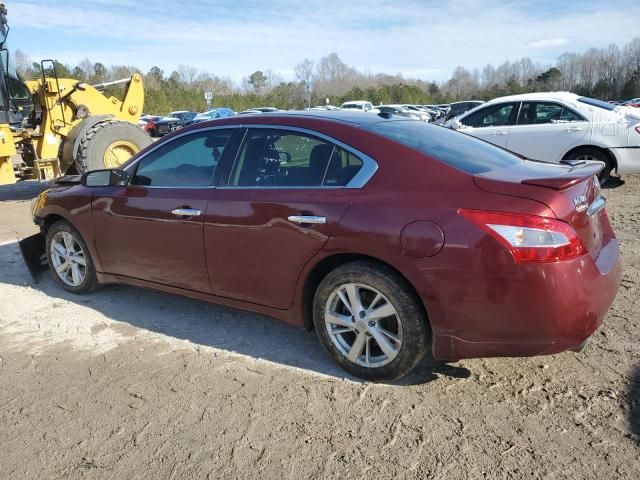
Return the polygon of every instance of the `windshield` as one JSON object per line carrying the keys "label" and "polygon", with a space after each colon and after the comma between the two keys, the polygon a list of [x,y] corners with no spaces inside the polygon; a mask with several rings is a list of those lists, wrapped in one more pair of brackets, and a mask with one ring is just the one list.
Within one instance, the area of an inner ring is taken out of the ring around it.
{"label": "windshield", "polygon": [[471,174],[482,173],[519,164],[523,160],[508,152],[483,141],[457,131],[421,122],[402,120],[390,121],[392,120],[367,125],[362,128],[414,149],[435,159]]}
{"label": "windshield", "polygon": [[616,110],[617,106],[600,100],[594,99],[587,97],[579,97],[578,101],[589,105],[604,109],[610,111]]}

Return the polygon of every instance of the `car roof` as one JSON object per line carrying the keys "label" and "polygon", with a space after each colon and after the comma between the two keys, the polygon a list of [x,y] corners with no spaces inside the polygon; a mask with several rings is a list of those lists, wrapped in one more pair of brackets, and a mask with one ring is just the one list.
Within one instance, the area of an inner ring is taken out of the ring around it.
{"label": "car roof", "polygon": [[533,93],[529,93],[499,97],[486,102],[488,104],[516,101],[538,100],[539,101],[563,101],[574,102],[581,96],[570,92],[535,92]]}
{"label": "car roof", "polygon": [[[306,111],[282,111],[271,113],[265,113],[253,118],[260,118],[260,124],[265,119],[275,120],[281,119],[285,124],[292,120],[299,119],[311,119],[324,120],[358,126],[366,125],[389,121],[390,120],[407,121],[406,117],[398,115],[386,114],[382,115],[362,112],[334,110],[310,110]],[[209,125],[223,124],[227,125],[236,124],[242,124],[253,120],[246,120],[250,117],[244,115],[240,115],[205,122],[198,125]]]}

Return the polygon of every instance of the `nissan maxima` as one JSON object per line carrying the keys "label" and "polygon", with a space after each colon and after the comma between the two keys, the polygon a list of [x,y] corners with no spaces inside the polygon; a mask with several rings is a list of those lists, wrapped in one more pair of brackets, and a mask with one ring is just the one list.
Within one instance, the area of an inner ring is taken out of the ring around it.
{"label": "nissan maxima", "polygon": [[492,356],[535,356],[579,349],[600,325],[617,292],[622,270],[618,245],[596,176],[603,166],[601,162],[573,161],[557,164],[525,160],[481,140],[449,130],[394,115],[350,112],[311,111],[225,118],[186,127],[141,151],[120,169],[95,171],[63,178],[33,201],[33,216],[46,240],[46,256],[55,281],[64,289],[81,295],[109,283],[137,285],[257,312],[315,331],[327,353],[350,374],[371,380],[388,380],[404,376],[428,353],[443,361]]}

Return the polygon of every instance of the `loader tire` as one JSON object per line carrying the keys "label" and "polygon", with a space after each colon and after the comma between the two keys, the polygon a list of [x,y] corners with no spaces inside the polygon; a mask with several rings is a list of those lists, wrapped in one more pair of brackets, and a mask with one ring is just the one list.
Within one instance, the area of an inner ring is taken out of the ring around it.
{"label": "loader tire", "polygon": [[152,143],[151,136],[135,125],[127,122],[115,120],[109,120],[97,124],[88,130],[81,139],[76,162],[77,169],[81,172],[109,168],[118,168],[133,155]]}

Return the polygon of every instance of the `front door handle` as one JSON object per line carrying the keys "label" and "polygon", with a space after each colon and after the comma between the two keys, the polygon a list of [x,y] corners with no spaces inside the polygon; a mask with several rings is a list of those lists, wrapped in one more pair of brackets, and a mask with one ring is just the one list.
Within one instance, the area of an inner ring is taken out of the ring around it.
{"label": "front door handle", "polygon": [[321,216],[305,215],[294,215],[288,217],[288,221],[299,224],[326,224],[326,217]]}
{"label": "front door handle", "polygon": [[494,136],[505,136],[509,133],[506,131],[496,131],[495,133],[494,131]]}
{"label": "front door handle", "polygon": [[176,216],[183,217],[196,217],[201,215],[201,210],[197,209],[187,208],[177,208],[173,210],[172,209],[171,213]]}
{"label": "front door handle", "polygon": [[581,127],[570,127],[566,129],[566,132],[579,132],[583,130]]}

